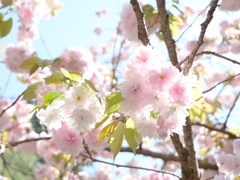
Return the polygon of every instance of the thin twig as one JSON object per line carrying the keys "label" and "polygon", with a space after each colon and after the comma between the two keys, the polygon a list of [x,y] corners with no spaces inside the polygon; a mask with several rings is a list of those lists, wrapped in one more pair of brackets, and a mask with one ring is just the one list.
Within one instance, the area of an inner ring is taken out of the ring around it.
{"label": "thin twig", "polygon": [[17,97],[18,98],[14,100],[16,101],[13,101],[11,105],[10,105],[1,112],[0,117],[1,119],[1,117],[6,111],[17,103],[17,102],[25,92],[25,90]]}
{"label": "thin twig", "polygon": [[226,80],[221,81],[209,89],[205,91],[203,91],[203,94],[208,92],[215,88],[219,85],[232,79],[235,77],[240,75],[240,73],[239,73],[235,75],[230,77],[231,78],[224,79]]}
{"label": "thin twig", "polygon": [[[182,178],[170,172],[162,170],[159,170],[146,168],[135,166],[122,165],[108,162],[99,160],[94,158],[92,160],[93,162],[97,162],[106,164],[118,167],[122,167],[126,168],[137,169],[143,170],[156,172],[160,173],[167,174],[174,176],[180,179]],[[92,159],[90,157],[83,154],[79,154],[82,156],[86,158]]]}
{"label": "thin twig", "polygon": [[31,142],[43,140],[48,140],[52,138],[50,137],[41,137],[39,138],[35,138],[27,139],[20,141],[8,143],[13,147],[23,143]]}
{"label": "thin twig", "polygon": [[138,0],[130,0],[130,4],[131,3],[137,19],[138,25],[138,39],[142,42],[144,46],[151,45],[150,42],[149,38],[148,37],[148,32],[146,26],[144,15],[144,14],[138,2]]}
{"label": "thin twig", "polygon": [[210,5],[206,6],[207,7],[198,14],[198,15],[193,21],[184,31],[179,37],[176,41],[177,43],[180,39],[186,32],[195,22],[198,18],[209,6]]}
{"label": "thin twig", "polygon": [[[199,56],[204,54],[217,56],[218,57],[229,61],[235,64],[236,64],[240,65],[240,62],[237,61],[224,56],[215,52],[209,51],[203,51],[201,52],[196,54],[195,56]],[[178,63],[176,66],[178,68],[185,62],[188,60],[189,56],[188,56],[186,57],[185,58],[185,59]]]}
{"label": "thin twig", "polygon": [[222,55],[215,52],[209,51],[203,51],[201,52],[196,54],[196,56],[203,55],[204,54],[217,56],[218,57],[229,61],[235,64],[236,64],[240,65],[240,62],[237,61],[226,57]]}
{"label": "thin twig", "polygon": [[212,131],[214,131],[222,133],[227,135],[231,138],[235,139],[238,137],[236,135],[232,133],[222,129],[214,128],[216,127],[211,127],[207,125],[203,124],[199,122],[195,122],[197,123],[191,123],[194,125],[201,126],[206,128]]}
{"label": "thin twig", "polygon": [[161,25],[161,31],[163,35],[164,40],[167,47],[168,52],[170,59],[171,62],[174,66],[178,64],[178,60],[176,51],[176,47],[174,39],[172,37],[171,31],[169,25],[168,14],[166,10],[165,4],[165,0],[157,0],[158,14],[160,19]]}
{"label": "thin twig", "polygon": [[234,101],[229,111],[229,113],[228,113],[225,121],[222,128],[224,131],[226,129],[226,125],[231,114],[232,110],[233,110],[240,95],[240,92],[239,92]]}
{"label": "thin twig", "polygon": [[193,61],[199,49],[204,42],[203,39],[208,26],[211,21],[213,17],[213,14],[217,6],[219,0],[212,0],[210,5],[211,7],[208,12],[207,14],[207,18],[206,19],[201,25],[201,31],[196,44],[190,55],[189,54],[188,62],[185,67],[182,74],[187,75],[191,67],[192,67]]}
{"label": "thin twig", "polygon": [[43,44],[50,58],[53,59],[52,53],[51,52],[46,41],[41,32],[39,27],[38,26],[38,30]]}
{"label": "thin twig", "polygon": [[4,87],[2,94],[3,97],[4,95],[6,90],[9,84],[12,74],[12,72],[10,72],[10,75],[9,73],[8,78]]}

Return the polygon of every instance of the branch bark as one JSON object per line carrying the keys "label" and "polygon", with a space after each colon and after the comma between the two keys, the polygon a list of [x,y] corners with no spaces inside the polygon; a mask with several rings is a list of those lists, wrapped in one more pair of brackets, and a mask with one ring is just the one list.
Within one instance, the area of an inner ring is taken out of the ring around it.
{"label": "branch bark", "polygon": [[138,2],[138,0],[131,0],[130,3],[131,3],[137,19],[138,25],[138,36],[139,40],[143,43],[144,46],[151,45],[148,37],[148,33],[145,22],[144,14]]}
{"label": "branch bark", "polygon": [[165,7],[165,0],[157,0],[158,13],[160,20],[161,27],[161,31],[163,35],[164,40],[167,47],[168,52],[170,59],[170,60],[175,67],[178,63],[178,60],[176,50],[175,42],[173,38],[172,37],[171,31],[169,25],[168,14]]}
{"label": "branch bark", "polygon": [[193,179],[195,180],[199,180],[198,169],[198,163],[196,157],[196,153],[194,147],[193,139],[192,134],[192,128],[189,116],[186,119],[186,124],[183,128],[184,132],[184,140],[186,148],[187,149],[189,154],[188,159],[189,166],[193,171]]}
{"label": "branch bark", "polygon": [[173,135],[171,135],[171,138],[175,148],[177,152],[179,157],[179,161],[181,165],[182,176],[182,180],[193,180],[193,168],[192,170],[189,166],[188,158],[189,154],[187,149],[183,147],[183,146],[179,138],[179,135],[177,133],[173,133]]}
{"label": "branch bark", "polygon": [[212,0],[210,6],[211,6],[207,14],[207,18],[206,19],[201,25],[201,31],[196,44],[193,50],[189,56],[188,61],[188,62],[185,67],[183,71],[184,76],[185,75],[188,75],[189,71],[192,66],[194,59],[199,49],[204,42],[203,39],[207,28],[209,24],[213,18],[213,14],[217,6],[219,0]]}

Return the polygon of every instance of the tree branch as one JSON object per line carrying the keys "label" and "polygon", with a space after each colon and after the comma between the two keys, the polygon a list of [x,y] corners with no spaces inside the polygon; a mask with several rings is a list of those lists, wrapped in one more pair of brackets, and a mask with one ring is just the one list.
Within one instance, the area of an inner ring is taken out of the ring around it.
{"label": "tree branch", "polygon": [[[204,54],[217,56],[218,57],[229,61],[235,64],[236,64],[240,65],[240,62],[237,61],[224,56],[215,52],[209,51],[203,51],[201,52],[196,54],[195,56],[199,56]],[[189,56],[187,56],[187,57],[176,65],[177,68],[179,68],[182,64],[188,60]]]}
{"label": "tree branch", "polygon": [[199,56],[204,54],[217,56],[218,57],[229,61],[235,64],[236,64],[240,65],[240,62],[237,61],[226,57],[222,55],[215,52],[209,51],[203,51],[201,52],[196,54],[196,56]]}
{"label": "tree branch", "polygon": [[197,123],[191,123],[194,125],[201,126],[206,128],[212,131],[216,131],[221,133],[226,134],[231,138],[235,139],[238,137],[236,135],[232,133],[222,129],[220,129],[213,127],[208,126],[199,122],[195,122]]}
{"label": "tree branch", "polygon": [[179,37],[176,41],[177,43],[186,32],[193,24],[203,12],[207,9],[209,5],[205,8],[204,7],[204,11],[203,9],[192,22],[184,31]]}
{"label": "tree branch", "polygon": [[207,28],[213,17],[213,14],[217,6],[219,0],[212,0],[211,2],[211,6],[207,14],[207,18],[206,19],[201,25],[201,31],[196,44],[193,50],[189,56],[188,61],[188,62],[185,67],[182,74],[187,75],[189,71],[192,66],[194,59],[200,47],[204,42],[203,39]]}
{"label": "tree branch", "polygon": [[20,144],[30,142],[42,140],[48,140],[52,138],[53,137],[41,137],[39,138],[25,139],[25,140],[14,142],[9,143],[12,147],[16,146]]}
{"label": "tree branch", "polygon": [[238,99],[240,95],[240,92],[239,92],[235,99],[233,104],[230,109],[228,114],[227,115],[227,116],[222,128],[224,131],[226,129],[226,125],[230,116],[232,111],[235,106]]}
{"label": "tree branch", "polygon": [[151,45],[148,37],[148,33],[145,22],[144,14],[138,2],[138,0],[130,0],[130,4],[131,3],[137,19],[138,25],[138,36],[139,40],[143,43],[144,46]]}
{"label": "tree branch", "polygon": [[170,172],[162,170],[159,170],[146,168],[134,166],[123,165],[112,163],[111,163],[104,161],[96,159],[95,158],[91,159],[91,157],[89,157],[83,154],[79,154],[82,156],[86,158],[88,158],[92,160],[92,162],[97,162],[106,164],[118,167],[122,167],[126,168],[137,169],[143,170],[156,172],[160,173],[167,174],[174,176],[180,179],[181,179],[180,177]]}
{"label": "tree branch", "polygon": [[173,40],[169,25],[168,14],[165,7],[165,0],[157,0],[158,14],[160,19],[161,27],[161,31],[163,35],[164,40],[167,47],[168,52],[170,59],[170,60],[174,66],[178,64],[178,60],[177,56],[176,49],[175,41]]}
{"label": "tree branch", "polygon": [[1,112],[0,117],[1,119],[1,117],[6,111],[17,103],[17,102],[25,92],[25,90],[17,97],[18,98],[14,100],[16,101],[12,102],[12,104],[10,105]]}
{"label": "tree branch", "polygon": [[221,81],[209,89],[205,91],[203,91],[203,94],[208,92],[215,88],[219,85],[232,79],[235,77],[240,75],[240,73],[239,73],[235,75],[222,81]]}
{"label": "tree branch", "polygon": [[177,152],[179,157],[179,161],[181,165],[182,176],[182,180],[193,180],[193,170],[189,168],[189,164],[188,159],[189,154],[187,149],[183,147],[183,146],[179,138],[179,135],[177,133],[173,133],[171,136],[172,141]]}
{"label": "tree branch", "polygon": [[188,159],[189,166],[193,171],[193,179],[195,180],[199,180],[198,167],[198,163],[196,157],[196,153],[194,147],[193,139],[192,134],[192,129],[190,120],[189,115],[186,119],[186,124],[187,125],[183,126],[184,136],[184,140],[186,148],[187,149],[189,154]]}

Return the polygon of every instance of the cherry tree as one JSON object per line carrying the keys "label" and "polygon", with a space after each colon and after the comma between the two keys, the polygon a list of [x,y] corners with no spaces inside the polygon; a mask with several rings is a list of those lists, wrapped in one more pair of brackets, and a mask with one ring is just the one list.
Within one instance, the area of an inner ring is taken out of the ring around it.
{"label": "cherry tree", "polygon": [[[178,0],[158,0],[153,4],[138,0],[132,0],[121,7],[120,21],[115,29],[114,35],[109,37],[109,42],[101,47],[93,45],[88,48],[79,46],[68,47],[56,57],[45,59],[35,52],[34,41],[42,37],[39,28],[40,20],[53,18],[65,5],[59,0],[1,0],[0,37],[11,36],[12,23],[16,23],[8,14],[15,13],[18,18],[18,42],[9,44],[4,50],[3,65],[17,76],[20,82],[27,84],[27,88],[16,98],[10,99],[1,95],[0,104],[0,150],[1,162],[0,179],[18,179],[25,178],[41,180],[69,179],[73,180],[82,179],[112,179],[173,180],[177,179],[188,180],[197,180],[204,179],[225,180],[240,179],[240,152],[238,104],[240,82],[239,69],[240,62],[236,60],[240,52],[239,19],[233,18],[228,19],[223,17],[230,16],[235,17],[240,9],[239,0],[208,0],[205,9],[197,9]],[[120,156],[124,158],[124,153],[130,153],[134,158],[125,164],[120,164],[115,161]],[[111,9],[106,8],[95,12],[99,19],[111,15]],[[139,166],[146,160],[140,159],[141,155],[152,158],[151,168]],[[88,167],[98,163],[102,165],[91,175]],[[93,30],[99,37],[105,29],[98,25]],[[27,157],[31,165],[26,165],[23,156]],[[107,57],[107,63],[103,63],[102,57]],[[194,33],[195,39],[188,38]],[[145,175],[139,172],[144,169]],[[46,45],[46,52],[50,52]]]}

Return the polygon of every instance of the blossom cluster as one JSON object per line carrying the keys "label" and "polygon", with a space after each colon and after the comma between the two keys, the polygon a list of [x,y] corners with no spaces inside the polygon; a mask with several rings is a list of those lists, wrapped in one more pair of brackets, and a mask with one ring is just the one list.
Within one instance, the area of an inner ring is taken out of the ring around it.
{"label": "blossom cluster", "polygon": [[237,139],[233,141],[233,150],[234,154],[228,154],[224,153],[218,154],[218,158],[217,156],[216,160],[219,170],[219,172],[229,175],[233,175],[238,176],[240,175],[240,139]]}
{"label": "blossom cluster", "polygon": [[127,69],[124,74],[124,81],[121,86],[122,90],[122,95],[125,100],[121,102],[121,111],[126,115],[131,117],[135,123],[137,130],[141,133],[143,137],[147,137],[157,139],[164,139],[174,132],[178,132],[185,123],[185,118],[189,115],[187,110],[190,106],[190,103],[193,102],[193,80],[190,78],[182,75],[177,68],[172,65],[169,61],[164,61],[164,58],[156,51],[149,46],[140,46],[133,54],[130,58],[130,61],[127,65]]}

